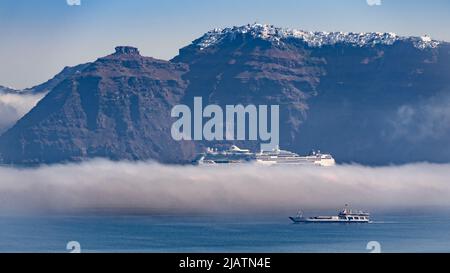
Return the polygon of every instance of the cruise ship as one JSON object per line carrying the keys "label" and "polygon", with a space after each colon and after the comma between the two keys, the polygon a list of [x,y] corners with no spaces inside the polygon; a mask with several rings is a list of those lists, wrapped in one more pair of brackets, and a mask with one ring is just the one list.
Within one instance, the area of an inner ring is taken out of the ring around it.
{"label": "cruise ship", "polygon": [[335,162],[334,158],[329,154],[322,154],[319,150],[318,152],[312,151],[309,155],[305,156],[301,156],[295,153],[277,148],[272,151],[262,151],[256,155],[256,159],[257,163],[272,165],[275,164],[282,164],[305,165],[333,166],[334,166]]}
{"label": "cruise ship", "polygon": [[307,217],[309,218],[304,217],[302,212],[300,212],[294,217],[288,217],[295,223],[371,223],[370,218],[370,214],[366,212],[360,211],[355,211],[347,208],[347,206],[336,216],[325,216]]}
{"label": "cruise ship", "polygon": [[268,165],[308,165],[323,166],[327,167],[335,165],[335,159],[329,154],[323,154],[319,152],[313,152],[306,156],[301,156],[295,153],[277,148],[271,151],[262,151],[258,153],[253,153],[247,149],[242,149],[234,145],[228,150],[220,151],[216,149],[208,148],[205,153],[201,154],[196,163],[200,165],[234,164],[248,163],[252,163]]}

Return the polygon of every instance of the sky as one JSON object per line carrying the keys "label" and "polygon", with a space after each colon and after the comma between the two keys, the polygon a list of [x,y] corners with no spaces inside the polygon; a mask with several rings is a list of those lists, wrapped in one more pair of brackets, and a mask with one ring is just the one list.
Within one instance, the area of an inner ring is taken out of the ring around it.
{"label": "sky", "polygon": [[65,67],[92,61],[99,57],[112,53],[116,45],[129,45],[138,47],[143,55],[167,60],[177,55],[178,50],[211,29],[257,22],[272,24],[276,26],[315,31],[394,32],[400,35],[408,35],[421,36],[426,34],[435,39],[450,41],[450,1],[446,0],[281,0],[274,1],[262,0],[168,0],[161,1],[143,0],[0,0],[0,85],[21,89],[37,85],[51,78]]}

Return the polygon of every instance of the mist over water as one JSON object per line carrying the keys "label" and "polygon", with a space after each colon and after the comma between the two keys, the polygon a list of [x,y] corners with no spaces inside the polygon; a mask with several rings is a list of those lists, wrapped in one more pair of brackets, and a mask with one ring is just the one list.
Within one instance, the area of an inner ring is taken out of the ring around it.
{"label": "mist over water", "polygon": [[22,117],[37,104],[39,100],[43,98],[45,94],[24,94],[2,93],[0,91],[0,134],[7,130],[10,127],[18,120]]}
{"label": "mist over water", "polygon": [[281,167],[241,166],[198,167],[194,166],[167,166],[149,162],[134,163],[130,162],[113,162],[105,160],[95,160],[76,164],[44,166],[37,168],[23,169],[0,167],[0,213],[31,212],[61,212],[100,210],[111,211],[135,211],[153,213],[251,213],[295,212],[297,208],[320,210],[333,210],[349,203],[355,208],[389,210],[425,207],[450,208],[450,165],[415,164],[411,165],[373,168],[351,165],[328,168],[288,166]]}

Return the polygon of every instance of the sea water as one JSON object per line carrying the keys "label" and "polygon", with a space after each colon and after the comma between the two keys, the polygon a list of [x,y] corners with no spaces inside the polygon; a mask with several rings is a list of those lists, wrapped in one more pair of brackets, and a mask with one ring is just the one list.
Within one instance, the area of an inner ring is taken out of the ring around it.
{"label": "sea water", "polygon": [[450,218],[446,215],[427,215],[413,216],[391,215],[387,216],[377,215],[372,224],[294,224],[285,216],[250,216],[208,215],[197,216],[165,215],[75,215],[68,216],[56,215],[54,216],[0,216],[0,252],[66,252],[67,242],[74,241],[79,242],[82,252],[260,252],[287,252],[291,253],[304,252],[370,252],[366,248],[369,241],[376,241],[381,245],[381,252],[450,252]]}

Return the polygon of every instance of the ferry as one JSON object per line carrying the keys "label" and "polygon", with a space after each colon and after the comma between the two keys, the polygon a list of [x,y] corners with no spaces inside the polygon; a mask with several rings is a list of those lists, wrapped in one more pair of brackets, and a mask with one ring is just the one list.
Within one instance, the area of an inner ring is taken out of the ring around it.
{"label": "ferry", "polygon": [[371,223],[370,216],[369,212],[359,211],[355,211],[347,208],[347,206],[342,210],[341,210],[337,216],[324,216],[308,217],[304,217],[301,211],[294,217],[289,217],[289,219],[295,223]]}

